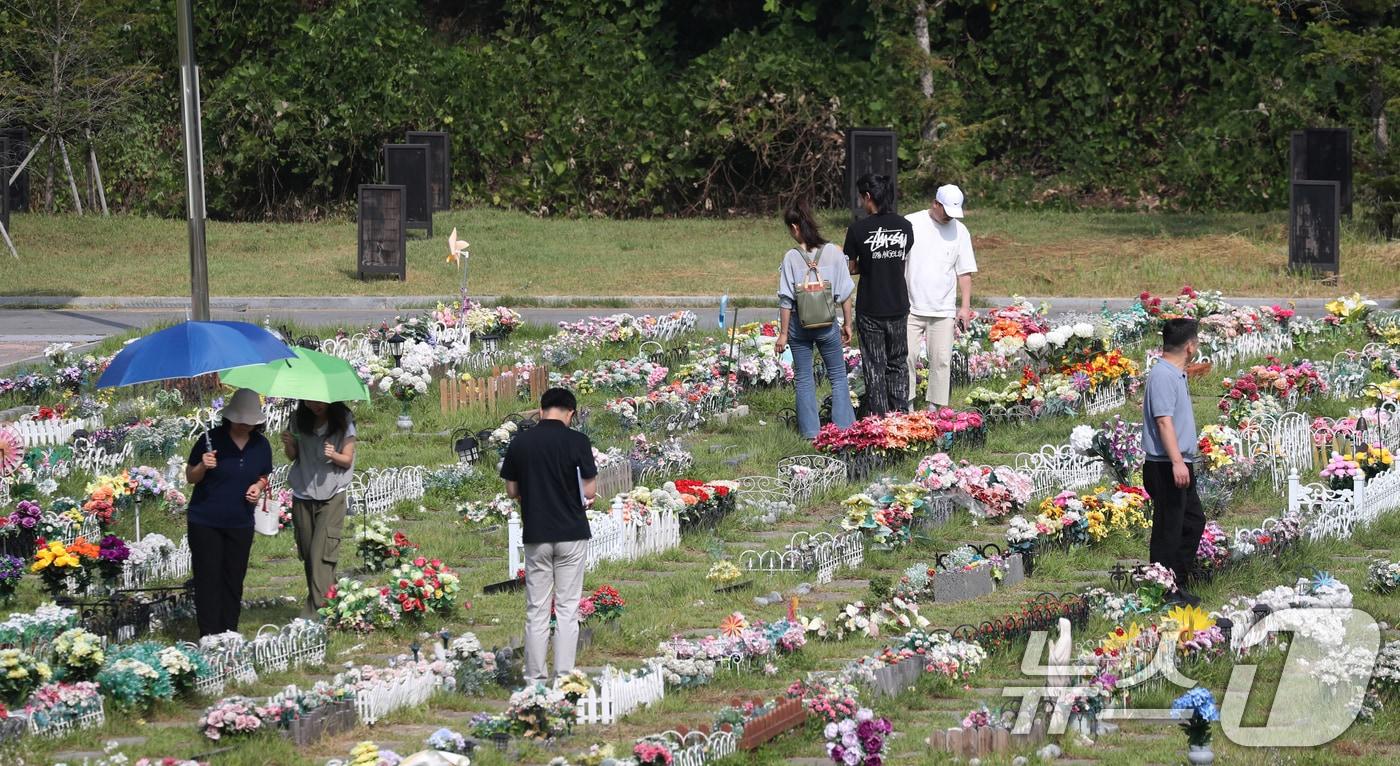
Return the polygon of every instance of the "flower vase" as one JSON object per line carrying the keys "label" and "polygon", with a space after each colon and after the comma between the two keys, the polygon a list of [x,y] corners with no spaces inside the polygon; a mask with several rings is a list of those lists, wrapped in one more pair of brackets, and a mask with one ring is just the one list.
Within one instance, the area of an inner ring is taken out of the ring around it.
{"label": "flower vase", "polygon": [[1215,756],[1211,747],[1208,743],[1204,745],[1189,745],[1187,755],[1187,759],[1190,764],[1213,764]]}
{"label": "flower vase", "polygon": [[399,430],[404,431],[412,430],[414,423],[409,413],[410,401],[405,399],[402,404],[401,411],[397,418],[396,423]]}

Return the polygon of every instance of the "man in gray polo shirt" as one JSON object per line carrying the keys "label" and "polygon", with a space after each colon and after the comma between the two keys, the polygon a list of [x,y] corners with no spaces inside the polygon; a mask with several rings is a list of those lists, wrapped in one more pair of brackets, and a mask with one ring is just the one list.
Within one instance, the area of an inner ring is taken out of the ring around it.
{"label": "man in gray polo shirt", "polygon": [[1167,597],[1169,601],[1198,603],[1199,599],[1184,589],[1186,577],[1192,568],[1206,521],[1197,492],[1193,463],[1197,455],[1198,438],[1185,369],[1198,350],[1198,327],[1195,319],[1171,319],[1164,322],[1162,357],[1149,371],[1144,396],[1143,444],[1146,460],[1143,470],[1144,487],[1153,503],[1153,519],[1150,542],[1150,561],[1170,568],[1175,573],[1178,590]]}

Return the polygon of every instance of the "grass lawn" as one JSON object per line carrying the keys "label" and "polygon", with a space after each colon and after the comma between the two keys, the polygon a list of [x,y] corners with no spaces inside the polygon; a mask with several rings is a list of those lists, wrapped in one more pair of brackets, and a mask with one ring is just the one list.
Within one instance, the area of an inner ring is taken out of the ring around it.
{"label": "grass lawn", "polygon": [[[752,596],[774,590],[788,592],[807,575],[758,576],[752,590],[719,594],[703,579],[713,550],[772,546],[763,533],[831,530],[842,511],[839,501],[861,487],[841,487],[769,528],[745,523],[734,513],[714,531],[687,533],[679,548],[633,562],[608,562],[587,575],[585,588],[614,583],[628,603],[620,632],[601,631],[580,665],[635,667],[669,636],[713,628],[732,610],[769,621],[781,617],[785,607],[754,608]],[[107,726],[55,740],[24,739],[17,750],[0,750],[0,763],[46,763],[96,749],[103,740],[128,737],[128,755],[201,755],[219,766],[319,764],[331,757],[346,757],[354,742],[369,739],[407,755],[440,725],[464,731],[468,714],[502,709],[509,690],[489,687],[482,696],[437,694],[427,706],[398,711],[371,729],[362,727],[299,751],[271,733],[211,743],[193,725],[209,699],[182,697],[146,711],[120,711],[109,705]],[[431,492],[420,504],[407,502],[395,509],[395,527],[461,572],[467,608],[450,617],[433,617],[365,635],[332,632],[327,668],[262,676],[256,684],[229,690],[257,697],[332,674],[345,661],[382,664],[424,631],[475,631],[487,646],[503,644],[521,634],[523,593],[481,596],[481,586],[505,577],[504,532],[462,524],[454,508],[460,500],[488,498],[502,486],[487,467],[456,493]],[[571,755],[600,740],[628,747],[634,738],[683,725],[697,726],[737,696],[771,698],[808,671],[832,670],[889,642],[864,638],[838,642],[810,641],[801,652],[782,660],[778,675],[721,673],[710,686],[688,690],[668,689],[665,701],[610,726],[585,726],[549,750],[517,741],[511,753],[485,752],[475,762],[545,764],[556,755]],[[1349,541],[1301,545],[1277,561],[1257,560],[1229,571],[1199,590],[1208,608],[1324,568],[1353,588],[1359,607],[1394,625],[1400,618],[1395,599],[1363,591],[1367,555],[1395,558],[1400,552],[1400,515],[1390,514]],[[930,752],[922,743],[933,731],[955,725],[984,699],[994,702],[1002,686],[1041,684],[1021,674],[1019,646],[994,654],[966,686],[924,676],[917,688],[894,699],[867,698],[897,727],[886,764],[954,763],[949,756]],[[811,447],[782,425],[777,411],[792,404],[790,387],[745,393],[752,415],[723,427],[709,426],[683,436],[696,461],[689,475],[709,479],[773,473],[780,457],[809,452]],[[1057,593],[1110,584],[1105,573],[1116,561],[1146,558],[1146,533],[1111,537],[1101,545],[1042,555],[1030,580],[976,600],[925,605],[923,612],[937,626],[949,628],[1005,615],[1042,590]],[[393,424],[399,407],[385,398],[357,406],[360,469],[411,464],[435,465],[451,459],[448,434],[455,427],[483,428],[498,422],[482,411],[444,415],[430,395],[413,403],[414,434],[403,434]],[[901,551],[871,552],[859,570],[843,571],[802,603],[803,612],[831,617],[840,604],[868,596],[868,580],[893,576],[963,542],[1001,541],[1006,527],[959,514]],[[1134,723],[1089,745],[1070,735],[1060,741],[1071,756],[1106,766],[1180,762],[1185,740],[1170,723]],[[1289,752],[1288,763],[1393,762],[1400,756],[1400,711],[1388,704],[1373,724],[1357,724],[1327,747]],[[303,585],[289,530],[276,537],[257,537],[247,582],[248,597],[301,596]],[[976,463],[1011,464],[1016,453],[1047,443],[1065,443],[1076,418],[1051,418],[1023,424],[992,426],[985,445],[955,453]],[[819,728],[811,723],[806,730],[782,737],[755,754],[725,763],[773,764],[825,755]],[[1278,514],[1283,501],[1264,478],[1238,497],[1220,522],[1229,531]],[[606,393],[590,393],[581,401],[595,413],[593,439],[598,448],[627,445],[631,433],[601,411]],[[1263,659],[1248,722],[1261,722],[1283,655],[1274,652]],[[1217,370],[1192,391],[1199,423],[1213,422],[1220,379],[1231,371]],[[1217,735],[1215,748],[1229,764],[1277,764],[1277,752],[1238,748]],[[1187,669],[1221,698],[1229,678],[1231,663],[1220,658]],[[242,617],[245,634],[265,623],[284,623],[297,613],[295,604],[253,610]],[[184,519],[151,508],[143,520],[145,529],[180,538]],[[1179,690],[1166,685],[1133,695],[1133,707],[1163,707]],[[42,598],[37,578],[28,576],[14,608],[31,610]],[[636,344],[584,355],[576,365],[635,354]],[[1348,402],[1309,402],[1309,413],[1333,416],[1345,413]],[[191,638],[192,624],[177,621],[158,639]],[[912,477],[919,458],[914,456],[887,471],[892,476]],[[1327,343],[1306,352],[1312,358],[1330,358],[1346,343]],[[59,494],[78,494],[89,477],[65,478]],[[1082,638],[1105,634],[1112,626],[1096,618]],[[341,567],[352,574],[358,561],[346,551]],[[115,532],[130,536],[129,518],[122,517]],[[520,335],[540,337],[548,331],[528,326]],[[1119,414],[1136,418],[1137,405],[1130,403]],[[1007,765],[1010,755],[982,761]],[[19,403],[0,397],[0,408]]]}
{"label": "grass lawn", "polygon": [[[486,208],[438,213],[433,238],[410,237],[407,281],[355,279],[355,223],[343,220],[296,224],[210,222],[207,235],[211,293],[217,296],[456,295],[459,275],[446,261],[446,234],[455,226],[471,246],[469,285],[472,294],[523,297],[570,295],[599,296],[720,294],[766,296],[775,290],[774,272],[781,252],[791,244],[777,218],[658,220],[542,219],[526,214]],[[1286,213],[1208,215],[970,210],[966,221],[974,235],[980,270],[974,290],[983,295],[1086,296],[1132,296],[1145,289],[1174,292],[1184,284],[1206,285],[1233,296],[1326,297],[1355,290],[1377,297],[1400,297],[1400,242],[1384,243],[1348,224],[1343,230],[1342,272],[1338,287],[1287,274]],[[12,231],[21,260],[6,260],[0,294],[35,296],[169,296],[189,293],[187,232],[184,220],[30,215],[15,215]],[[841,211],[825,214],[825,233],[840,243],[848,218]]]}

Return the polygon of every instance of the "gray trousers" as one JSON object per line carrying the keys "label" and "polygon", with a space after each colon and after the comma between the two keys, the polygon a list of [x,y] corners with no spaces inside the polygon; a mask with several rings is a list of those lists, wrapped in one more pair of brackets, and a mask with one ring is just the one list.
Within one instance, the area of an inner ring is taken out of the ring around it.
{"label": "gray trousers", "polygon": [[344,521],[347,510],[347,492],[342,492],[325,501],[294,499],[291,511],[298,555],[303,563],[308,592],[302,616],[313,619],[319,609],[325,606],[325,594],[336,581],[336,568],[340,555]]}
{"label": "gray trousers", "polygon": [[524,681],[548,680],[546,658],[551,608],[553,604],[557,624],[553,636],[555,675],[562,675],[574,669],[578,639],[578,603],[581,598],[589,540],[524,545],[525,557],[527,608],[525,638]]}

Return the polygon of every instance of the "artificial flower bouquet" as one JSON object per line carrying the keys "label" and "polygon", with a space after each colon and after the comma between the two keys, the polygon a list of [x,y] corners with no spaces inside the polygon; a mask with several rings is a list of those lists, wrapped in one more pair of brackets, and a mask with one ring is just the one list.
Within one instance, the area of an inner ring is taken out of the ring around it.
{"label": "artificial flower bouquet", "polygon": [[226,737],[250,734],[263,728],[264,723],[259,712],[257,703],[248,697],[232,696],[218,701],[205,710],[196,725],[209,740],[218,741]]}
{"label": "artificial flower bouquet", "polygon": [[892,725],[887,718],[877,718],[869,708],[859,708],[853,717],[829,723],[823,729],[828,755],[837,766],[882,766],[887,741],[894,731]]}
{"label": "artificial flower bouquet", "polygon": [[644,434],[637,434],[632,439],[632,447],[627,457],[631,464],[634,475],[647,471],[653,471],[665,474],[672,474],[687,470],[693,463],[693,455],[676,436],[658,441],[649,440]]}
{"label": "artificial flower bouquet", "polygon": [[66,682],[88,681],[95,677],[106,662],[106,654],[100,637],[79,627],[66,630],[55,638],[52,645],[52,658],[57,678]]}
{"label": "artificial flower bouquet", "polygon": [[327,592],[325,605],[319,613],[330,627],[361,632],[368,632],[376,628],[390,627],[399,619],[398,603],[392,598],[388,586],[373,587],[348,577],[342,577]]}
{"label": "artificial flower bouquet", "polygon": [[1237,430],[1226,425],[1208,424],[1201,428],[1198,443],[1198,452],[1201,459],[1196,465],[1205,473],[1210,474],[1227,484],[1233,485],[1245,481],[1253,472],[1254,460],[1243,452],[1242,437]]}
{"label": "artificial flower bouquet", "polygon": [[842,429],[834,424],[823,426],[813,444],[819,452],[840,453],[851,451],[871,451],[879,453],[898,453],[942,448],[947,449],[958,436],[974,438],[983,431],[984,423],[980,413],[941,408],[937,410],[910,412],[893,412],[882,415],[870,415],[857,421],[850,428]]}
{"label": "artificial flower bouquet", "polygon": [[1164,639],[1174,641],[1179,653],[1191,657],[1206,657],[1221,652],[1225,647],[1224,634],[1217,624],[1216,620],[1199,607],[1191,605],[1179,605],[1170,610],[1161,625],[1161,632]]}
{"label": "artificial flower bouquet", "polygon": [[1196,553],[1196,566],[1199,572],[1208,576],[1228,566],[1234,556],[1231,544],[1232,539],[1216,520],[1208,520],[1203,531]]}
{"label": "artificial flower bouquet", "polygon": [[518,511],[515,502],[505,495],[498,492],[491,500],[483,501],[469,501],[458,505],[457,510],[462,519],[467,523],[484,525],[493,524],[505,524]]}
{"label": "artificial flower bouquet", "polygon": [[718,523],[735,508],[735,483],[726,481],[703,482],[692,479],[679,479],[665,485],[664,490],[678,494],[683,504],[680,519],[683,527],[688,528],[704,525],[711,526]]}
{"label": "artificial flower bouquet", "polygon": [[674,759],[669,742],[659,738],[647,738],[634,744],[632,751],[637,766],[672,766]]}
{"label": "artificial flower bouquet", "polygon": [[588,603],[591,617],[602,623],[613,623],[621,618],[625,610],[626,602],[614,587],[606,584],[598,587],[588,596],[581,600]]}
{"label": "artificial flower bouquet", "polygon": [[1269,357],[1267,364],[1253,366],[1246,372],[1234,378],[1225,378],[1222,382],[1224,393],[1218,403],[1218,408],[1231,425],[1240,425],[1250,413],[1249,404],[1264,399],[1272,399],[1281,406],[1289,406],[1328,390],[1327,382],[1321,376],[1311,362],[1303,361],[1286,364],[1274,357]]}
{"label": "artificial flower bouquet", "polygon": [[124,568],[131,555],[130,549],[122,539],[114,535],[109,534],[103,536],[98,545],[98,554],[96,560],[97,571],[106,585],[111,588],[115,588],[118,584]]}
{"label": "artificial flower bouquet", "polygon": [[1358,293],[1354,293],[1349,296],[1343,296],[1327,303],[1323,306],[1329,314],[1322,319],[1326,323],[1337,326],[1360,324],[1364,323],[1367,316],[1378,305],[1376,301],[1364,297]]}
{"label": "artificial flower bouquet", "polygon": [[1076,426],[1071,432],[1070,443],[1073,449],[1080,454],[1100,460],[1119,484],[1130,484],[1141,469],[1145,458],[1142,446],[1142,424],[1127,422],[1117,415],[1097,428],[1087,425]]}
{"label": "artificial flower bouquet", "polygon": [[743,573],[732,561],[725,559],[714,563],[707,572],[706,580],[718,588],[723,588],[732,585],[740,580]]}
{"label": "artificial flower bouquet", "polygon": [[72,545],[66,546],[60,541],[50,541],[36,552],[34,561],[30,567],[31,571],[39,573],[48,592],[56,598],[67,593],[83,593],[92,580],[93,563],[99,554],[98,546],[88,543],[85,538],[79,537]]}
{"label": "artificial flower bouquet", "polygon": [[1392,593],[1400,584],[1400,563],[1381,559],[1374,560],[1368,565],[1366,587],[1373,592],[1384,594]]}
{"label": "artificial flower bouquet", "polygon": [[399,565],[390,574],[389,597],[397,603],[400,613],[406,618],[420,618],[430,612],[436,614],[450,614],[455,608],[454,596],[460,591],[460,578],[446,565],[437,559],[429,559],[419,556],[411,562]]}
{"label": "artificial flower bouquet", "polygon": [[52,672],[48,664],[37,659],[27,652],[17,648],[0,649],[0,701],[11,707],[22,705],[34,691],[51,679]]}
{"label": "artificial flower bouquet", "polygon": [[1174,571],[1159,563],[1136,566],[1132,574],[1132,580],[1138,586],[1137,593],[1140,602],[1154,610],[1164,603],[1167,595],[1179,590]]}
{"label": "artificial flower bouquet", "polygon": [[25,571],[25,561],[19,557],[7,554],[0,554],[0,603],[7,603],[13,600],[17,589]]}
{"label": "artificial flower bouquet", "polygon": [[555,679],[554,684],[554,689],[562,694],[571,705],[576,703],[593,688],[593,681],[581,670],[575,669]]}
{"label": "artificial flower bouquet", "polygon": [[[1148,496],[1143,488],[1119,484],[1112,489],[1097,487],[1092,494],[1082,494],[1067,490],[1041,502],[1038,514],[1034,521],[1011,519],[1007,540],[1013,551],[1046,542],[1056,542],[1066,545],[1082,545],[1102,541],[1114,532],[1129,532],[1150,527],[1150,519],[1147,513]],[[1033,525],[1037,539],[1032,543],[1026,540],[1029,525]]]}
{"label": "artificial flower bouquet", "polygon": [[854,716],[859,707],[858,702],[859,691],[853,684],[837,679],[814,679],[807,681],[794,681],[787,690],[786,696],[791,699],[800,699],[804,707],[811,713],[827,723],[833,723]]}
{"label": "artificial flower bouquet", "polygon": [[1356,477],[1362,475],[1361,467],[1354,461],[1346,458],[1338,453],[1333,452],[1329,461],[1320,471],[1320,475],[1332,490],[1353,490]]}
{"label": "artificial flower bouquet", "polygon": [[1375,479],[1378,475],[1391,469],[1394,464],[1394,458],[1389,449],[1379,445],[1368,445],[1347,453],[1345,459],[1355,464],[1365,476],[1368,482]]}
{"label": "artificial flower bouquet", "polygon": [[1209,747],[1212,738],[1211,723],[1220,720],[1219,712],[1212,693],[1204,687],[1196,687],[1174,700],[1171,707],[1176,717],[1183,720],[1179,725],[1187,736],[1189,745],[1199,748]]}
{"label": "artificial flower bouquet", "polygon": [[926,491],[918,484],[897,485],[877,483],[864,492],[848,497],[843,503],[845,514],[841,521],[842,530],[857,531],[869,536],[878,545],[890,548],[900,547],[910,542],[913,517],[922,511]]}
{"label": "artificial flower bouquet", "polygon": [[538,682],[511,694],[504,717],[510,721],[512,733],[529,739],[546,740],[567,734],[571,731],[575,715],[575,708],[562,690]]}
{"label": "artificial flower bouquet", "polygon": [[580,369],[568,374],[551,373],[551,386],[570,388],[580,394],[587,394],[597,390],[607,389],[622,392],[639,387],[649,391],[666,382],[669,371],[667,367],[653,363],[644,354],[630,359],[610,360],[598,360],[591,369]]}
{"label": "artificial flower bouquet", "polygon": [[366,570],[370,572],[384,571],[396,568],[417,550],[419,546],[409,540],[403,532],[392,530],[383,519],[375,518],[364,524],[357,524],[355,528],[355,540],[357,551],[364,561]]}
{"label": "artificial flower bouquet", "polygon": [[53,726],[76,721],[83,717],[102,710],[102,697],[98,684],[88,681],[48,683],[35,690],[26,703],[24,709],[36,728],[41,731]]}

